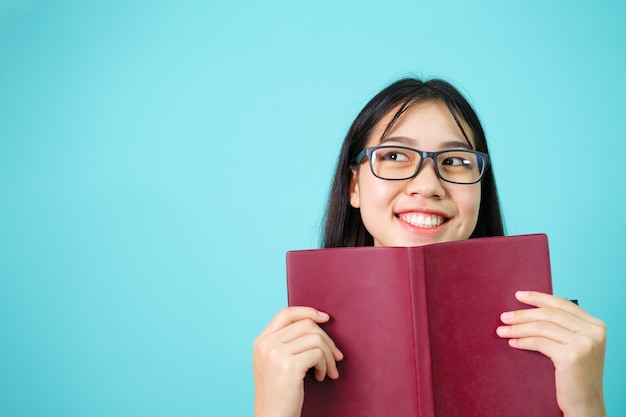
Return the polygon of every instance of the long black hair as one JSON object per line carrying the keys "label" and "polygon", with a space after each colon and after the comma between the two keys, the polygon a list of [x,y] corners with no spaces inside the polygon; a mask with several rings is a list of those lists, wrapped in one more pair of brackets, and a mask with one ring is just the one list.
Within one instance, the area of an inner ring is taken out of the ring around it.
{"label": "long black hair", "polygon": [[[467,140],[468,136],[462,124],[468,126],[475,141],[476,150],[488,153],[486,138],[476,112],[462,94],[448,82],[438,79],[424,81],[414,78],[404,78],[393,83],[381,91],[366,104],[354,121],[345,138],[339,156],[327,206],[323,234],[323,248],[362,246],[373,246],[374,240],[363,224],[359,210],[351,206],[349,198],[352,162],[356,156],[364,147],[377,123],[389,112],[398,106],[400,107],[385,130],[387,132],[404,112],[413,105],[431,101],[441,101],[446,105]],[[477,224],[470,238],[505,235],[496,186],[492,168],[489,168],[481,181],[481,199]]]}

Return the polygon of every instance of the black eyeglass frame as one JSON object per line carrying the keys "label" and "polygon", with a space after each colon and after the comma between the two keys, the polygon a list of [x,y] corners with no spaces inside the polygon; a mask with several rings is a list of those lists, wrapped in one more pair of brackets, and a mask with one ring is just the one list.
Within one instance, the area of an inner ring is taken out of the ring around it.
{"label": "black eyeglass frame", "polygon": [[[383,145],[379,146],[365,148],[358,153],[354,161],[355,166],[360,164],[365,157],[368,158],[370,169],[373,175],[379,179],[392,181],[412,179],[416,177],[425,159],[430,158],[433,160],[436,174],[438,178],[446,182],[454,184],[462,184],[466,185],[475,184],[481,181],[489,166],[489,155],[483,152],[467,149],[449,149],[431,152],[403,146],[397,146]],[[413,174],[404,178],[384,178],[377,175],[374,170],[371,156],[374,151],[380,149],[405,149],[415,152],[420,155],[420,160]],[[446,179],[441,176],[437,162],[437,157],[441,154],[461,151],[471,153],[480,156],[483,160],[481,170],[478,179],[472,182],[457,182]]]}

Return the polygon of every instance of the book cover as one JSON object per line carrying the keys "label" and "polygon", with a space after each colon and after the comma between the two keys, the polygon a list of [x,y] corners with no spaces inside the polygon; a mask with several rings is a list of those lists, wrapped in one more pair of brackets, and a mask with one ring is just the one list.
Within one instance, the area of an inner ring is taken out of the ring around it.
{"label": "book cover", "polygon": [[339,363],[340,379],[318,382],[308,375],[305,381],[305,400],[302,417],[337,417],[341,416],[372,417],[392,416],[449,417],[496,416],[501,417],[562,416],[556,402],[553,363],[541,353],[513,349],[495,333],[501,312],[531,307],[518,302],[514,297],[515,290],[533,290],[552,293],[548,244],[546,235],[519,236],[481,238],[416,247],[367,247],[290,251],[287,255],[287,277],[289,304],[315,307],[330,314],[332,320],[322,326],[345,354],[345,359]]}

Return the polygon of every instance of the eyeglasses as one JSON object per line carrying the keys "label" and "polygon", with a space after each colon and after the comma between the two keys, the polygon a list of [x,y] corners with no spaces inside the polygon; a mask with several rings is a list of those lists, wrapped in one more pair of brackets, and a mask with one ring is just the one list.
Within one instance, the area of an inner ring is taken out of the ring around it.
{"label": "eyeglasses", "polygon": [[366,156],[369,160],[369,164],[373,175],[381,179],[390,180],[406,180],[416,176],[424,160],[429,157],[433,160],[436,174],[443,181],[456,184],[474,184],[481,180],[487,168],[489,161],[488,154],[471,150],[447,150],[432,152],[428,152],[401,146],[378,146],[363,149],[356,157],[355,164],[360,164]]}

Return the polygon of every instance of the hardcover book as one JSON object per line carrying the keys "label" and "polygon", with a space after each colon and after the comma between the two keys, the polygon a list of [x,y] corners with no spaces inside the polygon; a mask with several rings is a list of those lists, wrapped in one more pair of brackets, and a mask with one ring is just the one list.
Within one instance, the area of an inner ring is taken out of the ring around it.
{"label": "hardcover book", "polygon": [[550,265],[547,236],[541,234],[474,239],[416,247],[365,247],[291,251],[287,253],[287,277],[289,304],[314,307],[331,315],[331,320],[322,326],[346,356],[339,364],[340,379],[317,382],[310,375],[306,377],[303,417],[470,417],[474,416],[513,417],[562,417],[556,401],[554,370],[551,360],[540,353],[515,349],[495,334],[501,312],[529,308],[514,298],[515,290],[533,290],[552,293]]}

